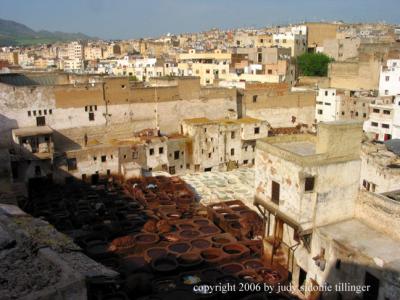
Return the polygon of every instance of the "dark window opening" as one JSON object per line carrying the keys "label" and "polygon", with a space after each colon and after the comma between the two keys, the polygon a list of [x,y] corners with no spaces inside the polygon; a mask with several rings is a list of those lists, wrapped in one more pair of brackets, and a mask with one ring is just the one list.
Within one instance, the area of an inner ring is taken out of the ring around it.
{"label": "dark window opening", "polygon": [[279,205],[280,191],[280,186],[278,182],[272,181],[271,192],[271,199],[275,204]]}
{"label": "dark window opening", "polygon": [[163,154],[164,152],[164,151],[163,147],[159,147],[159,154]]}
{"label": "dark window opening", "polygon": [[41,170],[40,166],[35,166],[35,170],[34,173],[35,171],[35,176],[40,176],[41,174]]}
{"label": "dark window opening", "polygon": [[338,259],[336,261],[335,267],[336,269],[340,269],[341,265],[341,261],[342,260]]}
{"label": "dark window opening", "polygon": [[149,149],[149,154],[152,155],[154,155],[154,149],[152,148]]}
{"label": "dark window opening", "polygon": [[305,191],[313,191],[314,189],[315,178],[313,177],[308,177],[306,178],[305,179]]}
{"label": "dark window opening", "polygon": [[106,162],[106,155],[102,155],[104,156],[101,156],[101,160],[102,162]]}
{"label": "dark window opening", "polygon": [[174,151],[174,158],[175,160],[179,159],[180,155],[180,151]]}
{"label": "dark window opening", "polygon": [[176,173],[175,168],[175,166],[170,166],[169,168],[169,172],[172,176],[173,175]]}
{"label": "dark window opening", "polygon": [[260,132],[260,128],[259,127],[255,127],[254,130],[254,131],[255,134],[259,134]]}
{"label": "dark window opening", "polygon": [[305,292],[305,288],[304,287],[307,276],[307,272],[301,268],[300,267],[299,276],[298,283],[298,287],[303,294]]}
{"label": "dark window opening", "polygon": [[46,124],[45,117],[43,116],[39,116],[41,117],[36,117],[36,120],[37,126],[45,126]]}
{"label": "dark window opening", "polygon": [[365,286],[369,286],[370,287],[369,291],[364,292],[363,297],[364,300],[374,300],[378,299],[379,291],[379,286],[380,284],[379,279],[374,276],[368,272],[366,272],[365,277]]}
{"label": "dark window opening", "polygon": [[95,113],[91,112],[89,114],[89,121],[94,121],[95,119],[94,114]]}
{"label": "dark window opening", "polygon": [[76,158],[69,158],[68,160],[67,158],[67,163],[68,169],[69,171],[74,170],[78,169],[77,168],[77,162]]}

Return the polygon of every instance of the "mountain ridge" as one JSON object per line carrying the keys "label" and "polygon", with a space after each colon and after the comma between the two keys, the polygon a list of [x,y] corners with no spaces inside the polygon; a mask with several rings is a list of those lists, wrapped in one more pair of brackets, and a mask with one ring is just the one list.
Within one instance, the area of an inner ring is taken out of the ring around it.
{"label": "mountain ridge", "polygon": [[99,39],[96,37],[91,37],[85,34],[79,32],[77,33],[67,33],[59,31],[55,31],[41,30],[36,31],[21,23],[11,20],[0,19],[0,46],[15,46],[26,45],[43,44],[47,44],[56,42],[60,41],[83,40],[94,40]]}

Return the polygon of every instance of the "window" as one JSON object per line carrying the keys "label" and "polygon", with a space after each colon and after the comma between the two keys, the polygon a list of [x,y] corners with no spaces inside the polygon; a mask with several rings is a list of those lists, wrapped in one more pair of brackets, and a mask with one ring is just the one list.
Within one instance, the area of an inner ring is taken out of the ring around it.
{"label": "window", "polygon": [[31,111],[29,111],[27,112],[29,117],[31,116]]}
{"label": "window", "polygon": [[36,120],[37,126],[45,126],[46,124],[45,117],[43,116],[39,116],[41,117],[36,117]]}
{"label": "window", "polygon": [[243,164],[247,165],[248,164],[248,160],[244,160],[243,163]]}
{"label": "window", "polygon": [[271,198],[272,202],[278,205],[279,205],[280,191],[280,186],[278,182],[272,181],[271,192]]}
{"label": "window", "polygon": [[327,102],[323,103],[327,106],[331,106],[331,103]]}
{"label": "window", "polygon": [[149,151],[149,153],[150,155],[154,155],[154,148],[150,148]]}
{"label": "window", "polygon": [[170,166],[169,168],[169,172],[172,176],[173,175],[176,173],[175,168],[175,166]]}
{"label": "window", "polygon": [[212,154],[213,153],[209,153],[208,156],[208,158],[211,158]]}
{"label": "window", "polygon": [[47,111],[48,110],[44,109],[44,115],[47,115]]}
{"label": "window", "polygon": [[87,175],[86,174],[82,174],[82,181],[86,181],[87,177]]}
{"label": "window", "polygon": [[381,127],[384,128],[389,128],[390,127],[389,124],[381,124]]}
{"label": "window", "polygon": [[371,126],[376,127],[378,127],[378,123],[376,122],[371,122]]}
{"label": "window", "polygon": [[375,113],[379,113],[381,111],[378,109],[374,108],[373,111]]}
{"label": "window", "polygon": [[35,117],[36,115],[36,111],[34,109],[33,114]]}
{"label": "window", "polygon": [[163,147],[159,147],[159,154],[163,154],[164,152],[164,151]]}
{"label": "window", "polygon": [[335,267],[336,269],[340,269],[341,265],[341,261],[342,260],[338,259],[336,261]]}
{"label": "window", "polygon": [[94,105],[94,108],[96,112],[97,110],[97,105]]}
{"label": "window", "polygon": [[328,91],[325,91],[325,96],[328,96]]}
{"label": "window", "polygon": [[206,69],[206,73],[209,74],[210,74],[210,69]]}
{"label": "window", "polygon": [[94,155],[93,160],[96,161],[97,159],[96,155],[95,157]]}
{"label": "window", "polygon": [[363,113],[363,118],[366,118],[367,116],[367,114],[365,113]]}
{"label": "window", "polygon": [[174,159],[177,160],[178,160],[180,156],[180,152],[178,151],[174,151]]}
{"label": "window", "polygon": [[386,94],[384,95],[386,95],[390,94],[389,93],[388,89],[387,91],[386,89],[384,93]]}
{"label": "window", "polygon": [[258,95],[253,95],[253,103],[256,103],[257,101]]}
{"label": "window", "polygon": [[204,132],[206,133],[207,132],[207,128],[204,128]]}
{"label": "window", "polygon": [[231,139],[234,139],[235,137],[235,133],[233,130],[231,133]]}
{"label": "window", "polygon": [[345,113],[346,112],[342,111],[342,115],[345,115]]}
{"label": "window", "polygon": [[133,151],[132,154],[132,159],[138,159],[138,151]]}
{"label": "window", "polygon": [[35,170],[34,173],[35,171],[35,176],[41,176],[41,170],[40,166],[35,166]]}
{"label": "window", "polygon": [[390,115],[391,111],[390,113],[390,110],[383,110],[383,114]]}
{"label": "window", "polygon": [[232,157],[235,153],[235,149],[233,148],[232,147],[230,151],[231,155]]}
{"label": "window", "polygon": [[386,76],[385,79],[385,81],[389,81],[390,80],[390,76]]}
{"label": "window", "polygon": [[308,177],[306,178],[305,179],[305,189],[306,193],[308,191],[313,191],[314,189],[315,178],[313,177]]}
{"label": "window", "polygon": [[67,162],[68,171],[76,170],[77,168],[77,162],[76,158],[69,158],[68,157]]}
{"label": "window", "polygon": [[52,114],[52,109],[49,109],[49,114]]}
{"label": "window", "polygon": [[272,73],[272,69],[268,69],[268,74],[271,75]]}
{"label": "window", "polygon": [[101,162],[106,162],[106,155],[102,155],[104,156],[101,156]]}
{"label": "window", "polygon": [[85,110],[87,113],[88,110],[88,106],[85,106]]}
{"label": "window", "polygon": [[260,132],[260,128],[259,127],[255,127],[254,130],[254,134],[259,134]]}
{"label": "window", "polygon": [[323,110],[320,109],[317,111],[319,115],[322,115],[323,114]]}
{"label": "window", "polygon": [[360,114],[357,112],[355,112],[355,116],[358,116]]}
{"label": "window", "polygon": [[94,114],[95,113],[91,112],[89,114],[89,121],[94,121],[95,119]]}
{"label": "window", "polygon": [[42,115],[42,111],[40,109],[39,111],[39,115]]}

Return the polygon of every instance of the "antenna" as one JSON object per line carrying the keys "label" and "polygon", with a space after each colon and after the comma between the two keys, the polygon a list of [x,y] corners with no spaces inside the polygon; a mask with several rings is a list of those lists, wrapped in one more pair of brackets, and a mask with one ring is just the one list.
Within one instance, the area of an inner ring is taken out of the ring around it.
{"label": "antenna", "polygon": [[156,85],[154,90],[155,104],[155,126],[157,131],[157,135],[160,135],[159,121],[158,110],[158,98],[157,93],[157,89]]}

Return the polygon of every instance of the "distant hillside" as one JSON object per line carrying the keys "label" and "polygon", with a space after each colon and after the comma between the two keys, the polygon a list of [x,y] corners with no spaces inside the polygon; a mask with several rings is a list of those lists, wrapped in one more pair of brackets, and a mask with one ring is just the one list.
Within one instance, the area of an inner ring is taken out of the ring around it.
{"label": "distant hillside", "polygon": [[98,39],[96,38],[90,37],[82,33],[66,33],[57,31],[53,32],[43,30],[39,31],[35,31],[23,24],[13,21],[8,20],[0,19],[0,46],[22,45],[26,45],[46,43],[53,43],[59,41]]}

